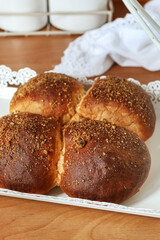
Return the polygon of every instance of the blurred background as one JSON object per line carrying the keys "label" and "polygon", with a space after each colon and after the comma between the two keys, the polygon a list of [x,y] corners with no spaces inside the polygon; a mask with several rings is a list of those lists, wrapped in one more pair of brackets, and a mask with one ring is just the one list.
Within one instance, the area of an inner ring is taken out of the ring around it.
{"label": "blurred background", "polygon": [[[1,48],[0,61],[0,65],[5,65],[16,71],[22,68],[27,67],[33,69],[38,73],[53,69],[55,65],[59,64],[65,50],[69,44],[87,30],[93,29],[99,27],[105,23],[120,17],[124,17],[128,10],[121,0],[83,0],[79,1],[75,0],[7,0],[0,0],[0,42]],[[136,74],[134,68],[128,68],[122,71],[124,77],[129,75],[134,78]],[[111,75],[113,70],[115,74],[121,75],[121,68],[120,68],[116,65],[107,73]],[[147,75],[148,79],[154,80],[151,72],[147,71]],[[148,1],[146,0],[140,0],[139,2],[143,5]],[[142,69],[142,77],[144,72],[146,70]],[[83,12],[85,14],[79,14]],[[92,11],[95,14],[91,14]]]}
{"label": "blurred background", "polygon": [[[1,28],[0,36],[33,35],[46,35],[69,34],[80,34],[86,31],[97,28],[103,25],[104,23],[109,22],[116,18],[118,16],[122,16],[126,13],[126,9],[124,5],[119,6],[120,0],[78,0],[4,0],[0,0],[0,30]],[[144,3],[148,0],[142,0],[141,3]]]}

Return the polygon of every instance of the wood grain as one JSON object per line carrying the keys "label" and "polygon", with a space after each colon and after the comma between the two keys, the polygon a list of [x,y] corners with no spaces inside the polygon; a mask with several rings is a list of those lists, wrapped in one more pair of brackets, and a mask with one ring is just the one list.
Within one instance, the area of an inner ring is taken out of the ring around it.
{"label": "wood grain", "polygon": [[49,37],[43,36],[39,37],[35,36],[33,37],[10,37],[0,38],[0,47],[1,45],[0,52],[0,64],[4,64],[10,67],[14,70],[17,70],[21,68],[28,67],[38,72],[36,73],[41,73],[45,71],[53,69],[54,65],[59,63],[62,56],[63,52],[71,41],[77,37],[73,36],[66,37],[60,36],[53,36]]}
{"label": "wood grain", "polygon": [[117,240],[137,239],[146,240],[160,239],[160,219],[125,214],[108,212],[105,211],[76,207],[41,202],[10,198],[0,197],[0,239],[9,240],[17,240],[24,239],[22,240],[35,239],[75,239],[73,240],[82,239],[97,239],[104,240],[108,239]]}
{"label": "wood grain", "polygon": [[[79,240],[83,239],[94,240],[133,240],[137,239],[144,240],[156,240],[160,239],[160,219],[112,212],[70,206],[20,199],[0,196],[0,240],[50,240],[54,239]],[[75,36],[56,36],[54,37],[24,37],[0,38],[0,64],[4,64],[15,70],[25,67],[29,67],[37,71],[37,73],[52,69],[54,65],[59,63],[65,49],[71,41],[77,37]],[[147,83],[155,80],[160,79],[160,71],[154,72],[150,72],[141,68],[131,68],[133,67],[124,68],[120,67],[115,64],[106,74],[111,74],[138,79],[142,83]],[[123,4],[118,2],[120,0],[115,0],[115,17],[124,15],[127,11]]]}

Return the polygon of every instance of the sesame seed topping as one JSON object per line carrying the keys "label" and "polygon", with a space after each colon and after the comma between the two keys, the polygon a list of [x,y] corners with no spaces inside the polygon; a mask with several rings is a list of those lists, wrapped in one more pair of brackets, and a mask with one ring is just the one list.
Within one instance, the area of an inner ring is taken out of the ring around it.
{"label": "sesame seed topping", "polygon": [[140,117],[143,123],[147,126],[154,125],[154,117],[153,119],[154,112],[150,97],[144,90],[142,87],[126,79],[118,77],[110,76],[105,76],[107,77],[102,79],[98,78],[97,79],[92,87],[89,91],[87,96],[84,99],[84,105],[90,104],[89,103],[89,98],[94,99],[92,100],[98,104],[101,103],[107,104],[106,105],[110,102],[114,102],[122,104],[123,106],[128,108],[131,112],[135,113],[139,117]]}
{"label": "sesame seed topping", "polygon": [[41,108],[48,109],[47,112],[44,110],[42,115],[48,116],[61,117],[65,114],[71,109],[72,109],[74,115],[74,109],[73,105],[78,103],[81,97],[84,93],[83,86],[76,79],[71,77],[64,74],[54,73],[45,73],[35,76],[37,77],[32,78],[27,82],[19,87],[11,101],[10,108],[11,111],[17,108],[18,110],[18,104],[24,101],[27,101],[31,103],[35,102],[39,103]]}
{"label": "sesame seed topping", "polygon": [[30,173],[35,170],[37,165],[41,165],[41,170],[43,174],[50,170],[51,165],[53,165],[52,158],[48,158],[49,152],[51,152],[51,149],[55,149],[56,141],[56,136],[55,129],[59,130],[59,123],[52,118],[48,118],[37,114],[27,113],[20,113],[3,116],[5,117],[0,118],[0,160],[1,158],[0,171],[5,172],[5,168],[10,165],[10,169],[15,169],[14,174],[15,179],[19,172],[18,180],[24,177],[19,173],[25,168],[26,173]]}

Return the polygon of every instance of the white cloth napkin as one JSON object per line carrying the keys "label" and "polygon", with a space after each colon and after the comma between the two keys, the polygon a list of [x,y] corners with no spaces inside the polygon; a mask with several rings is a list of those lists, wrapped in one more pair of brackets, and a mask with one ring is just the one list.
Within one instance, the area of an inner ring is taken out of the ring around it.
{"label": "white cloth napkin", "polygon": [[[119,18],[112,22],[104,25],[100,28],[86,32],[86,33],[69,44],[68,48],[66,49],[59,65],[55,66],[54,72],[64,73],[76,77],[81,77],[85,76],[89,77],[98,75],[102,74],[108,70],[113,64],[115,62],[121,66],[131,66],[135,67],[139,66],[152,71],[160,70],[160,52],[131,14],[127,14],[124,18]],[[147,11],[156,21],[160,26],[160,0],[153,0],[144,5],[144,7]]]}

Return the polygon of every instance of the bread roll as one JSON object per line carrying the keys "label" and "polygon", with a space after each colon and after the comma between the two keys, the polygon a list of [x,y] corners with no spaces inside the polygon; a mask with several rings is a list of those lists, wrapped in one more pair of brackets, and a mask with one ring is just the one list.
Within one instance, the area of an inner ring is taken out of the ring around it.
{"label": "bread roll", "polygon": [[63,124],[67,123],[75,113],[75,108],[84,93],[83,87],[77,80],[73,78],[63,74],[51,73],[44,73],[33,78],[23,85],[19,87],[11,101],[10,108],[10,113],[21,112],[28,112],[40,114],[44,116],[52,116],[58,119],[62,119]]}
{"label": "bread roll", "polygon": [[107,77],[102,79],[98,78],[93,85],[82,99],[77,108],[77,113],[81,116],[90,119],[97,120],[101,120],[105,119],[112,123],[126,128],[132,131],[138,135],[144,141],[151,137],[153,133],[155,126],[155,120],[156,120],[154,108],[151,101],[150,96],[138,85],[123,78],[117,77],[105,76]]}
{"label": "bread roll", "polygon": [[5,116],[0,119],[0,187],[23,192],[43,194],[47,192],[57,184],[57,162],[59,158],[61,146],[60,124],[56,120],[42,116],[37,114],[27,113],[19,113]]}
{"label": "bread roll", "polygon": [[60,175],[59,178],[61,188],[68,196],[73,197],[101,201],[120,203],[134,195],[140,188],[146,179],[148,175],[150,167],[150,155],[144,142],[135,134],[124,128],[112,124],[106,121],[87,120],[80,122],[72,122],[64,129],[64,143],[63,156],[61,156],[61,160],[58,165]]}

